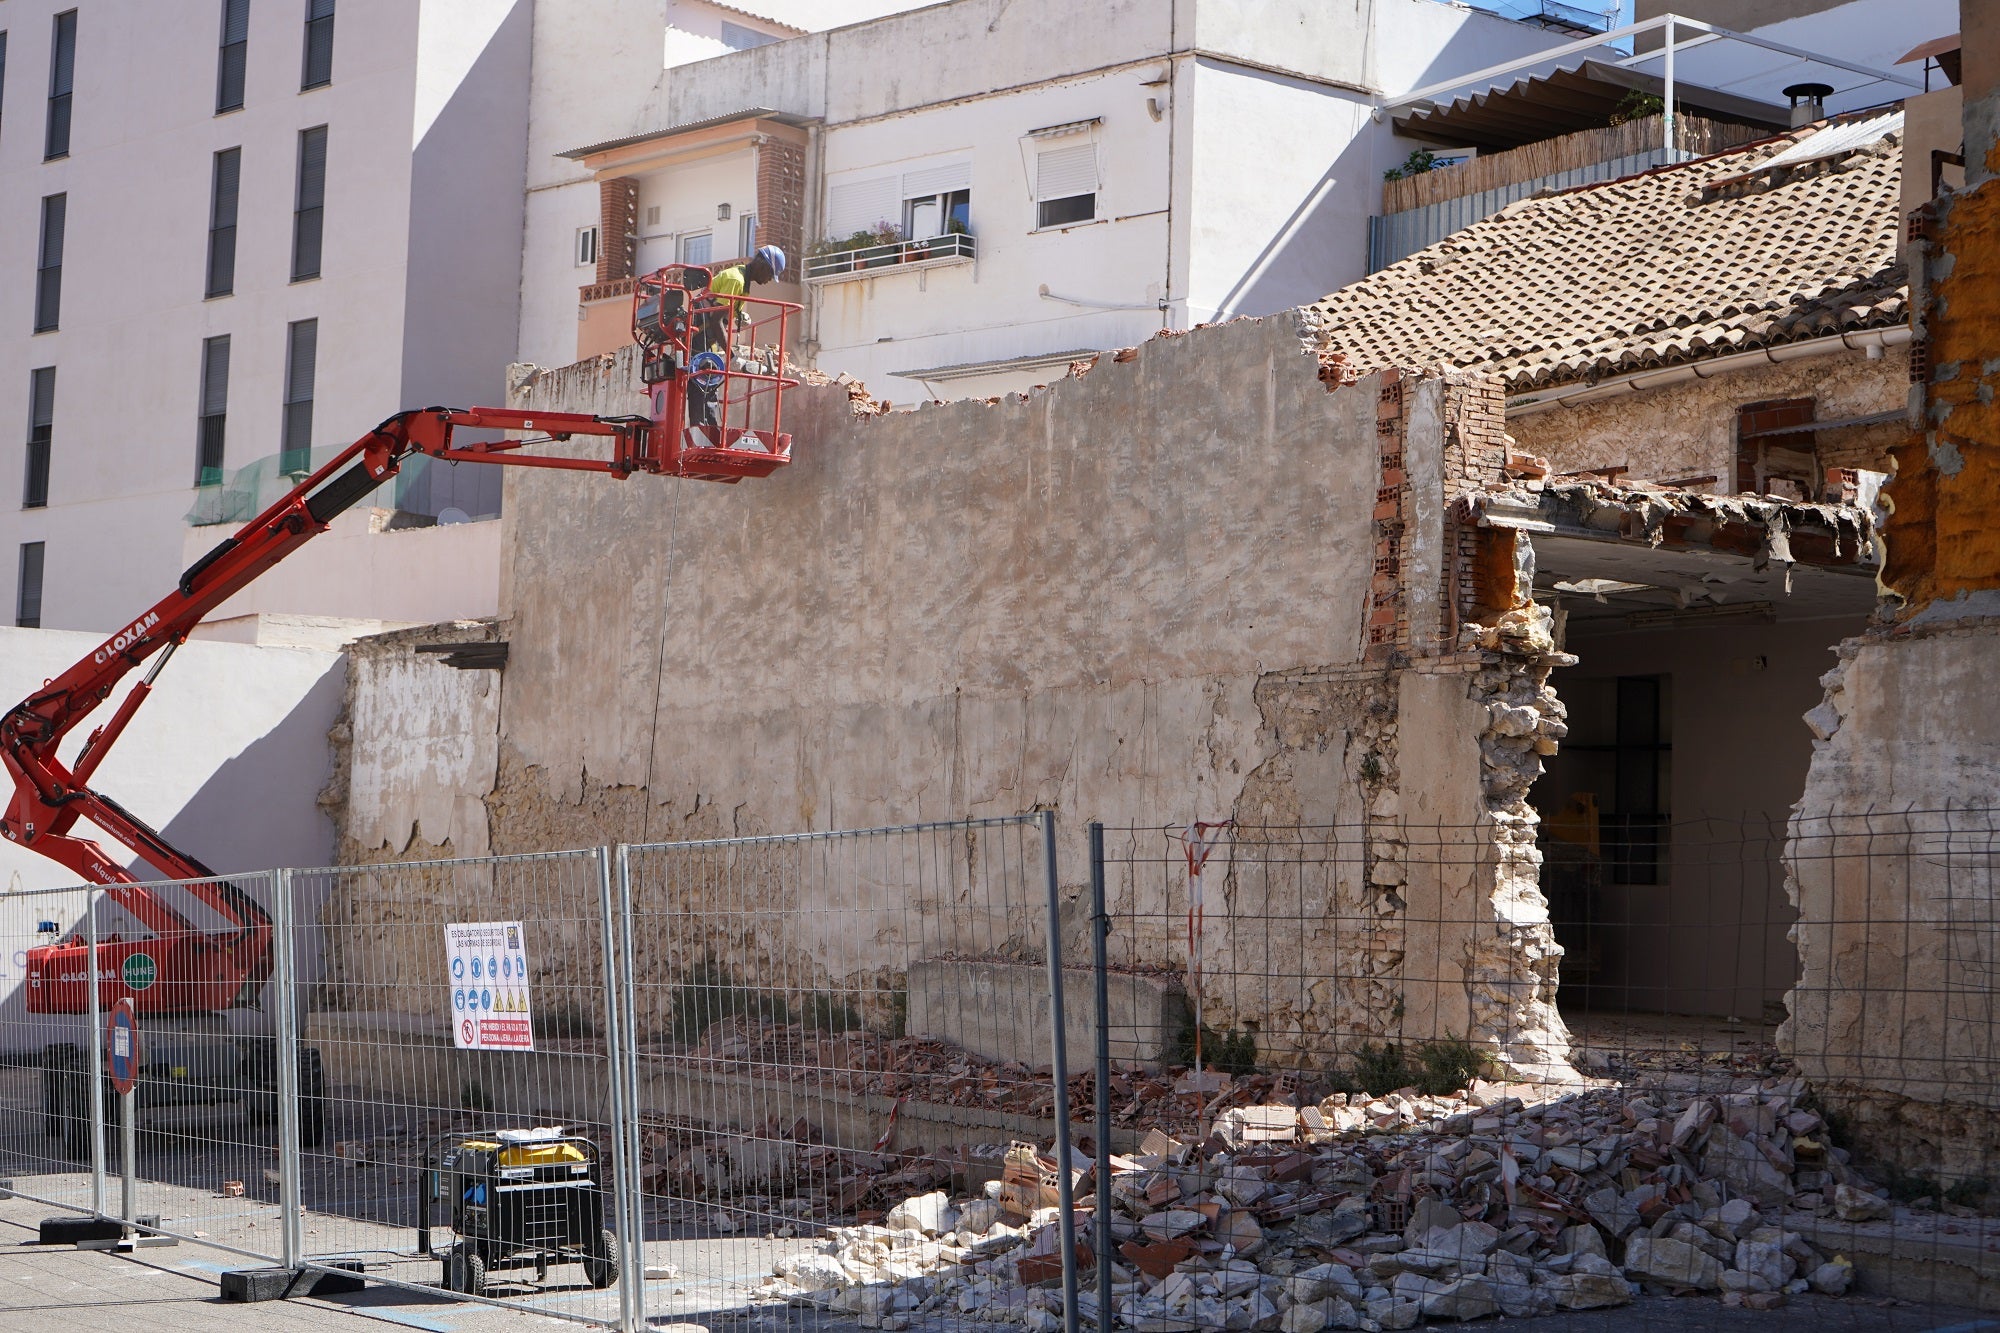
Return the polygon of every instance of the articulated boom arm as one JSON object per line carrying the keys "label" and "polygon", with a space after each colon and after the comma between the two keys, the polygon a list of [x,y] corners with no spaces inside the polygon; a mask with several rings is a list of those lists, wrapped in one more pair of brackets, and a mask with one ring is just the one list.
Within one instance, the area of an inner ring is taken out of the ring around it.
{"label": "articulated boom arm", "polygon": [[[270,918],[252,897],[169,844],[157,831],[90,786],[88,781],[147,695],[160,668],[203,617],[329,526],[332,520],[393,476],[413,453],[446,460],[605,472],[622,479],[637,471],[663,473],[670,468],[653,450],[653,423],[644,417],[616,418],[489,409],[429,409],[400,412],[348,447],[184,572],[177,587],[110,639],[0,719],[0,756],[13,789],[0,823],[0,835],[62,863],[86,882],[116,886],[113,897],[159,938],[153,944],[164,983],[136,995],[143,1012],[201,1012],[220,1009],[268,978],[270,963]],[[85,819],[169,879],[190,880],[189,890],[231,924],[232,931],[208,936],[93,842],[72,832]],[[80,1012],[84,1007],[82,943],[75,939],[30,954],[31,1008],[44,1012]],[[155,655],[159,659],[66,765],[56,752],[70,731],[108,699],[121,679]],[[609,458],[568,457],[524,452],[525,445],[597,435],[610,439]],[[100,967],[114,974],[136,942],[100,949]],[[534,431],[536,438],[457,440],[458,431]]]}

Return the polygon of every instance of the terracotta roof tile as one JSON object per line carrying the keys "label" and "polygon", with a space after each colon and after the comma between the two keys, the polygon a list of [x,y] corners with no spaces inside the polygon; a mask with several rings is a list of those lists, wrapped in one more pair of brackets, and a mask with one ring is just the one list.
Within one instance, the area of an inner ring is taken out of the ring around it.
{"label": "terracotta roof tile", "polygon": [[1313,304],[1324,340],[1363,366],[1443,362],[1456,368],[1491,367],[1503,374],[1511,393],[1848,331],[1907,322],[1907,273],[1898,262],[1900,151],[1894,135],[1834,157],[1768,173],[1759,168],[1800,137],[1791,135],[1764,144],[1563,193],[1524,200]]}

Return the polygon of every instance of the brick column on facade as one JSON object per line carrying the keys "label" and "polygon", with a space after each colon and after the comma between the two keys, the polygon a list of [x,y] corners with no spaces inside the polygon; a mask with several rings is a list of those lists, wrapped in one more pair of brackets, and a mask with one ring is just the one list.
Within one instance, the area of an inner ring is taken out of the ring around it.
{"label": "brick column on facade", "polygon": [[1443,484],[1449,519],[1440,603],[1447,611],[1440,644],[1423,646],[1426,651],[1450,653],[1456,649],[1457,628],[1479,608],[1479,589],[1491,580],[1484,578],[1480,563],[1496,556],[1488,547],[1497,541],[1507,547],[1506,558],[1511,565],[1516,534],[1477,529],[1466,522],[1462,500],[1504,480],[1509,440],[1505,430],[1505,400],[1503,384],[1497,377],[1481,376],[1448,383],[1446,390]]}
{"label": "brick column on facade", "polygon": [[603,284],[628,279],[635,275],[638,233],[637,220],[638,181],[631,176],[599,180],[600,198],[599,240],[596,264],[596,283]]}
{"label": "brick column on facade", "polygon": [[763,138],[757,148],[757,221],[755,245],[774,244],[782,249],[798,264],[803,247],[805,155],[803,146],[776,138]]}
{"label": "brick column on facade", "polygon": [[1374,553],[1366,619],[1364,657],[1370,661],[1389,661],[1400,651],[1407,651],[1408,628],[1401,583],[1402,543],[1409,510],[1404,462],[1403,380],[1399,372],[1391,368],[1380,375],[1376,409],[1376,439],[1378,451],[1378,481],[1373,512]]}

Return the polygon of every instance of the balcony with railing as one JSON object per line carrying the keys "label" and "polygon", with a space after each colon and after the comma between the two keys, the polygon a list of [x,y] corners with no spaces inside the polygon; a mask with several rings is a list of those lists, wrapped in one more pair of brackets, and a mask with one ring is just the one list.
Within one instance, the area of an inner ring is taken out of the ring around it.
{"label": "balcony with railing", "polygon": [[975,238],[969,233],[958,232],[922,240],[892,240],[881,243],[842,248],[809,255],[805,261],[805,279],[810,285],[885,276],[890,272],[904,272],[969,263],[976,258]]}

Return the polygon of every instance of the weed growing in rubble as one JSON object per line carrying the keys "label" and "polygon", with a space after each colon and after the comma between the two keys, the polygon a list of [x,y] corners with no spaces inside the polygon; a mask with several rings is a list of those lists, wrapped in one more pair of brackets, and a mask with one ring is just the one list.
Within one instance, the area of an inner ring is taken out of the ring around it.
{"label": "weed growing in rubble", "polygon": [[812,1031],[838,1033],[860,1030],[864,1021],[855,1009],[830,994],[816,993],[809,997],[804,1021],[807,1028]]}
{"label": "weed growing in rubble", "polygon": [[672,1037],[680,1043],[694,1043],[714,1024],[726,1018],[751,1017],[782,1024],[790,1021],[789,1008],[782,997],[740,986],[727,968],[713,962],[704,962],[691,969],[685,981],[674,989]]}
{"label": "weed growing in rubble", "polygon": [[1351,1074],[1335,1074],[1336,1083],[1346,1083],[1374,1097],[1409,1086],[1426,1095],[1444,1095],[1467,1087],[1480,1073],[1484,1061],[1478,1049],[1467,1041],[1449,1035],[1443,1039],[1419,1043],[1410,1054],[1398,1043],[1364,1043],[1355,1055]]}
{"label": "weed growing in rubble", "polygon": [[[1238,1076],[1254,1072],[1257,1054],[1255,1035],[1232,1028],[1222,1034],[1204,1024],[1201,1030],[1201,1061],[1206,1068]],[[1169,1054],[1169,1063],[1191,1066],[1195,1063],[1194,1025],[1190,1020],[1181,1029]]]}

